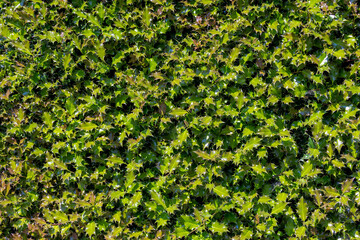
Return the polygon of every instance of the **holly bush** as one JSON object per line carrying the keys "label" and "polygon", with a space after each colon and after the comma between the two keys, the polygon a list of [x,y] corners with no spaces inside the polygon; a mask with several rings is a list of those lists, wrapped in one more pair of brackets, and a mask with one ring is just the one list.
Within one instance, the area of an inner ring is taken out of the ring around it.
{"label": "holly bush", "polygon": [[360,199],[359,181],[360,93],[359,69],[360,63],[360,11],[354,0],[301,0],[287,1],[223,0],[151,1],[129,0],[1,0],[0,6],[0,235],[2,239],[298,239],[359,239]]}

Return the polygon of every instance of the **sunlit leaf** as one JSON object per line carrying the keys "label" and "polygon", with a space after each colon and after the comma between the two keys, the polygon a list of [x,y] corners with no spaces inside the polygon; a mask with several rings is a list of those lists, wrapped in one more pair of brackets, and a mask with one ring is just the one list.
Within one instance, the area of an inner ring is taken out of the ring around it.
{"label": "sunlit leaf", "polygon": [[225,224],[224,224],[217,222],[213,222],[210,228],[209,229],[214,233],[219,233],[221,235],[226,232],[228,231],[228,230]]}
{"label": "sunlit leaf", "polygon": [[171,110],[170,114],[176,116],[183,116],[187,114],[187,111],[182,109],[176,108],[178,109],[175,109]]}
{"label": "sunlit leaf", "polygon": [[273,208],[271,212],[271,214],[277,214],[281,212],[286,208],[287,204],[286,202],[280,202],[276,204]]}
{"label": "sunlit leaf", "polygon": [[229,192],[225,187],[221,186],[218,186],[213,189],[214,193],[215,193],[221,197],[224,198],[230,196],[229,193]]}
{"label": "sunlit leaf", "polygon": [[90,237],[95,234],[96,227],[96,223],[95,222],[91,222],[87,224],[85,230],[88,236]]}
{"label": "sunlit leaf", "polygon": [[345,193],[351,190],[354,178],[350,178],[352,179],[348,179],[342,183],[342,189],[341,189],[343,193]]}
{"label": "sunlit leaf", "polygon": [[82,130],[90,131],[98,127],[97,126],[97,125],[93,123],[89,122],[87,123],[82,123],[78,128]]}
{"label": "sunlit leaf", "polygon": [[298,213],[300,217],[300,219],[304,222],[306,220],[307,216],[308,210],[306,202],[305,202],[303,197],[302,197],[299,202],[298,205]]}

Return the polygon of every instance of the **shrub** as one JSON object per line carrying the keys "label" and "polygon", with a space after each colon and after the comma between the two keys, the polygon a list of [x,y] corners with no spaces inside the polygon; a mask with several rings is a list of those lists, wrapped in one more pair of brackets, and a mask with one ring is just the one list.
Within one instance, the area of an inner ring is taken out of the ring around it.
{"label": "shrub", "polygon": [[3,0],[0,4],[0,169],[1,173],[0,198],[0,237],[6,239],[179,239],[359,239],[359,115],[360,15],[355,1],[221,1],[200,0],[178,1],[154,0],[150,1],[40,0],[17,1]]}

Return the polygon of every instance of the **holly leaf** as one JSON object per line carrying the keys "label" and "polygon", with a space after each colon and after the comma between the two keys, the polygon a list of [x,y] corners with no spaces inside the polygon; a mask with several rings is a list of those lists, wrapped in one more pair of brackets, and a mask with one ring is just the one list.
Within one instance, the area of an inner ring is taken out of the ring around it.
{"label": "holly leaf", "polygon": [[137,207],[142,197],[142,193],[140,192],[136,192],[132,198],[129,204],[129,206],[133,207]]}
{"label": "holly leaf", "polygon": [[96,124],[89,122],[81,124],[78,128],[82,130],[89,131],[96,128],[97,126]]}
{"label": "holly leaf", "polygon": [[187,114],[187,111],[182,109],[176,108],[178,109],[174,109],[169,113],[172,115],[177,117],[179,116],[183,116]]}
{"label": "holly leaf", "polygon": [[182,220],[183,219],[185,227],[188,229],[193,229],[198,227],[199,225],[193,217],[185,215],[181,216]]}
{"label": "holly leaf", "polygon": [[352,185],[354,178],[350,179],[348,179],[342,183],[342,193],[345,193],[351,190],[352,186]]}
{"label": "holly leaf", "polygon": [[271,214],[277,214],[281,212],[286,208],[287,204],[286,202],[280,202],[274,206],[272,210]]}
{"label": "holly leaf", "polygon": [[189,233],[190,232],[183,228],[176,228],[175,233],[177,237],[181,238],[185,236],[188,236]]}
{"label": "holly leaf", "polygon": [[210,228],[209,229],[214,233],[219,233],[221,235],[225,232],[229,231],[228,230],[225,224],[224,224],[217,222],[213,222]]}
{"label": "holly leaf", "polygon": [[123,164],[124,162],[120,157],[114,156],[112,156],[106,159],[106,160],[116,164]]}
{"label": "holly leaf", "polygon": [[95,234],[96,228],[96,224],[95,222],[91,222],[89,223],[88,223],[85,230],[88,236],[90,237]]}
{"label": "holly leaf", "polygon": [[311,171],[313,166],[312,165],[309,160],[308,162],[307,160],[307,163],[306,161],[302,167],[301,176],[302,177],[309,175],[309,174]]}
{"label": "holly leaf", "polygon": [[253,232],[251,230],[247,229],[246,229],[241,233],[240,238],[240,240],[244,240],[251,239],[253,235]]}
{"label": "holly leaf", "polygon": [[149,26],[151,21],[149,8],[146,6],[143,13],[143,18],[146,25],[147,26]]}
{"label": "holly leaf", "polygon": [[305,202],[303,197],[302,196],[298,204],[298,213],[300,217],[300,218],[304,223],[307,217],[308,210],[306,202]]}
{"label": "holly leaf", "polygon": [[230,196],[229,193],[229,192],[225,187],[221,186],[218,186],[213,189],[214,193],[215,193],[219,196],[223,198]]}
{"label": "holly leaf", "polygon": [[248,151],[253,149],[254,148],[258,147],[260,145],[261,139],[257,137],[253,137],[255,138],[252,138],[246,143],[244,147],[244,151]]}
{"label": "holly leaf", "polygon": [[69,221],[68,218],[68,217],[64,212],[60,211],[57,211],[52,214],[54,218],[55,219],[63,223],[65,223]]}
{"label": "holly leaf", "polygon": [[153,58],[149,58],[151,59],[148,59],[149,67],[150,72],[153,72],[155,69],[156,71],[157,63]]}
{"label": "holly leaf", "polygon": [[166,209],[166,205],[160,193],[154,190],[150,191],[151,196],[154,201],[158,204],[162,206]]}

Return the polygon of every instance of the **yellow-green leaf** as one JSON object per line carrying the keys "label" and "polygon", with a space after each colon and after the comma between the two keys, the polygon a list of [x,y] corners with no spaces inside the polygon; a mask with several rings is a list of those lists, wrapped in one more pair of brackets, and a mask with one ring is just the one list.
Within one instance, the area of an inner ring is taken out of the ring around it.
{"label": "yellow-green leaf", "polygon": [[136,192],[132,198],[129,204],[129,206],[133,207],[137,207],[142,197],[142,193],[140,192]]}
{"label": "yellow-green leaf", "polygon": [[120,157],[116,156],[112,156],[106,159],[106,160],[116,164],[123,164],[124,162]]}
{"label": "yellow-green leaf", "polygon": [[309,160],[308,162],[307,160],[307,163],[306,161],[302,167],[301,176],[302,177],[307,176],[311,171],[313,166],[312,165]]}
{"label": "yellow-green leaf", "polygon": [[230,196],[229,193],[229,192],[225,187],[221,186],[218,186],[213,189],[214,193],[215,193],[221,197],[224,198]]}
{"label": "yellow-green leaf", "polygon": [[181,238],[185,236],[188,236],[189,233],[190,232],[183,228],[177,228],[175,231],[177,237]]}
{"label": "yellow-green leaf", "polygon": [[354,178],[350,179],[348,179],[342,183],[342,192],[345,193],[351,190],[352,186],[352,185]]}
{"label": "yellow-green leaf", "polygon": [[286,202],[280,202],[276,204],[273,208],[271,214],[277,214],[281,212],[286,208],[287,204]]}
{"label": "yellow-green leaf", "polygon": [[145,21],[146,26],[149,26],[151,21],[149,8],[146,6],[143,13],[144,23]]}
{"label": "yellow-green leaf", "polygon": [[64,212],[60,211],[57,211],[52,214],[53,218],[63,223],[69,222],[68,221],[68,217]]}
{"label": "yellow-green leaf", "polygon": [[175,117],[182,116],[183,116],[187,114],[187,111],[179,108],[175,109],[174,109],[169,113],[172,115],[177,116]]}
{"label": "yellow-green leaf", "polygon": [[81,124],[78,128],[80,128],[78,129],[89,131],[97,127],[97,125],[93,123],[89,122]]}
{"label": "yellow-green leaf", "polygon": [[96,228],[96,224],[95,222],[92,222],[88,223],[85,230],[88,236],[90,236],[90,237],[95,234]]}
{"label": "yellow-green leaf", "polygon": [[251,239],[253,235],[253,232],[251,230],[247,229],[246,229],[241,233],[240,238],[240,240],[244,240]]}
{"label": "yellow-green leaf", "polygon": [[225,224],[217,222],[213,222],[210,228],[209,229],[214,233],[219,233],[221,235],[225,232],[229,231],[228,230]]}
{"label": "yellow-green leaf", "polygon": [[306,202],[305,202],[303,197],[302,196],[298,204],[298,213],[300,217],[300,219],[304,222],[306,220],[307,216],[308,210]]}

